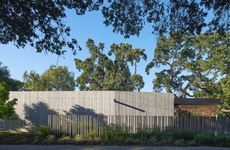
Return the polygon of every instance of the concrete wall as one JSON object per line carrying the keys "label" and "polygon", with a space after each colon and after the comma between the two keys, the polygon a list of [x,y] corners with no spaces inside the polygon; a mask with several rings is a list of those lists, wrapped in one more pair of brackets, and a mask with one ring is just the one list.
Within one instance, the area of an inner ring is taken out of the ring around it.
{"label": "concrete wall", "polygon": [[115,114],[118,115],[125,115],[144,116],[173,116],[174,114],[174,95],[169,93],[164,93],[144,92],[117,92],[119,91],[115,92]]}
{"label": "concrete wall", "polygon": [[[27,92],[29,91],[19,91],[17,92],[10,92],[10,99],[17,98],[18,100],[17,104],[15,107],[16,113],[24,124],[29,126],[32,125],[38,126],[41,125],[47,125],[48,114],[57,114],[64,115],[68,114],[83,115],[98,115],[113,116],[117,115],[124,116],[122,115],[131,116],[173,116],[174,110],[174,98],[173,94],[164,93],[142,92],[134,92],[112,91],[83,91],[79,92],[73,91],[64,91],[60,92],[46,91],[43,92],[39,91]],[[0,128],[4,128],[0,124]]]}

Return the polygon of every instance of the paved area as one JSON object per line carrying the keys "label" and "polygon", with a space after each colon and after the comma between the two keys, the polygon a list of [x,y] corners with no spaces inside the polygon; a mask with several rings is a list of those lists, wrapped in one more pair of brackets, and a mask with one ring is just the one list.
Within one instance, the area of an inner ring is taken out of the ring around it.
{"label": "paved area", "polygon": [[230,146],[229,148],[213,147],[170,147],[166,146],[162,147],[157,147],[131,146],[85,146],[67,145],[28,145],[0,145],[0,150],[230,150]]}

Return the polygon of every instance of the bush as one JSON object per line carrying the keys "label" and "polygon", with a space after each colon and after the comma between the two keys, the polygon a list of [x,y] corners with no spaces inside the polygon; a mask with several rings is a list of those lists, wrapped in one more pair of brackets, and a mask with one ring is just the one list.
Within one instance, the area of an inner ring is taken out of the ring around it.
{"label": "bush", "polygon": [[153,137],[157,138],[155,139],[159,141],[162,139],[163,135],[163,133],[161,132],[159,127],[155,127],[150,131],[149,135],[150,139]]}
{"label": "bush", "polygon": [[203,132],[205,133],[198,134],[195,136],[194,141],[199,144],[206,144],[211,145],[215,144],[213,145],[217,144],[219,138],[218,135],[215,135],[214,132]]}
{"label": "bush", "polygon": [[46,138],[47,138],[50,133],[50,130],[48,126],[40,126],[39,129],[40,134]]}
{"label": "bush", "polygon": [[173,130],[169,132],[167,133],[169,134],[166,133],[167,136],[172,136],[173,139],[176,140],[182,139],[187,140],[193,140],[195,136],[195,134],[192,130],[188,129],[181,130],[175,129],[177,130]]}
{"label": "bush", "polygon": [[90,130],[88,134],[89,139],[94,139],[95,137],[95,131],[94,130]]}
{"label": "bush", "polygon": [[219,142],[219,145],[217,146],[226,147],[230,147],[230,133],[229,135],[225,135],[220,137],[219,140],[220,138]]}
{"label": "bush", "polygon": [[185,142],[185,140],[183,139],[179,139],[175,141],[174,141],[173,145],[178,146],[183,146]]}
{"label": "bush", "polygon": [[75,137],[75,140],[79,141],[83,140],[83,136],[79,134],[78,133]]}
{"label": "bush", "polygon": [[141,141],[148,141],[148,128],[144,127],[143,128],[139,128],[137,129],[136,138]]}

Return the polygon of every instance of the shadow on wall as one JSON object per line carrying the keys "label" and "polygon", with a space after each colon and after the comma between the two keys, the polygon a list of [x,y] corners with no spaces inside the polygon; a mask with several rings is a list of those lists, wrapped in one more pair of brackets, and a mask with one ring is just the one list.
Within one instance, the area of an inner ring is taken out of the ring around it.
{"label": "shadow on wall", "polygon": [[[81,116],[83,118],[87,116],[90,116],[93,120],[93,118],[97,120],[98,124],[105,125],[107,124],[106,120],[106,116],[103,115],[105,114],[99,113],[99,114],[94,111],[96,110],[92,109],[83,107],[79,105],[76,105],[72,107],[68,112],[66,111],[63,112],[67,115],[66,116],[74,115],[79,116]],[[81,118],[78,119],[81,120]]]}
{"label": "shadow on wall", "polygon": [[79,105],[76,105],[72,107],[69,111],[70,112],[65,111],[63,112],[67,115],[83,115],[98,116],[103,116],[103,114],[101,113],[99,114],[95,113],[94,109],[91,109],[83,107]]}
{"label": "shadow on wall", "polygon": [[13,120],[7,120],[9,119],[0,120],[0,131],[23,131],[23,129],[26,125],[26,121],[20,118],[19,115],[15,114],[15,118],[17,119]]}
{"label": "shadow on wall", "polygon": [[87,137],[89,133],[93,132],[96,137],[99,137],[99,135],[103,129],[107,124],[105,120],[106,115],[105,117],[103,114],[94,113],[96,112],[92,109],[83,107],[79,105],[75,105],[68,111],[64,111],[65,115],[60,115],[56,116],[54,115],[50,124],[50,126],[53,130],[53,135],[54,133],[56,137],[59,137],[65,135],[69,136],[74,137],[77,135],[82,135],[83,137]]}
{"label": "shadow on wall", "polygon": [[25,104],[24,106],[25,118],[27,121],[28,127],[35,128],[33,127],[38,127],[42,125],[48,125],[48,115],[57,115],[59,114],[55,111],[49,108],[49,107],[46,103],[41,102],[34,104],[34,103],[30,106]]}

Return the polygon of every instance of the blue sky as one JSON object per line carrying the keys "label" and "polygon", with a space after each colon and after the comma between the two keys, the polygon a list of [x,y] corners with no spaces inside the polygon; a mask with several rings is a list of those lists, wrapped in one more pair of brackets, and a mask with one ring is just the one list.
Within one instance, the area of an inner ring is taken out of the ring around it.
{"label": "blue sky", "polygon": [[[68,66],[69,71],[74,72],[76,79],[81,73],[77,71],[75,67],[74,58],[78,58],[83,59],[89,56],[88,50],[85,46],[85,43],[89,37],[94,40],[96,45],[100,42],[105,43],[105,54],[109,49],[110,45],[113,43],[117,44],[122,43],[127,43],[132,44],[133,48],[138,48],[145,49],[148,58],[147,61],[141,61],[138,65],[137,72],[143,76],[145,83],[145,87],[140,91],[145,92],[152,92],[153,88],[152,81],[154,77],[154,72],[158,70],[152,69],[149,76],[145,72],[145,68],[148,63],[152,60],[156,43],[155,36],[151,33],[152,31],[151,25],[146,25],[142,31],[139,37],[133,36],[128,39],[124,39],[122,35],[118,34],[112,32],[112,27],[106,27],[103,23],[103,17],[100,12],[89,12],[82,16],[77,16],[74,11],[67,11],[67,17],[65,20],[66,24],[71,27],[71,34],[73,38],[76,38],[80,46],[82,47],[83,51],[78,51],[76,55],[73,55],[71,50],[67,51],[64,56],[64,58],[60,57],[57,65]],[[51,65],[56,65],[58,59],[57,55],[50,53],[36,53],[36,51],[33,47],[27,46],[23,50],[22,48],[18,49],[12,43],[5,45],[0,45],[0,61],[4,64],[2,65],[8,66],[11,73],[11,77],[22,81],[22,76],[25,71],[29,71],[34,70],[41,75]]]}

